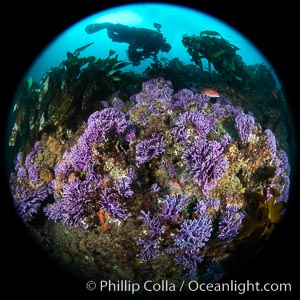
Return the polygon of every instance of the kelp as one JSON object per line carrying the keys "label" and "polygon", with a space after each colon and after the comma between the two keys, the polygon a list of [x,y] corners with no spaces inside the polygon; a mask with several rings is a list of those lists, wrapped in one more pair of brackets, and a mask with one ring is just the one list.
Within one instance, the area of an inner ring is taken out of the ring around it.
{"label": "kelp", "polygon": [[90,42],[92,43],[89,43],[83,46],[78,48],[74,51],[73,55],[77,57],[81,54],[80,53],[93,44],[94,44],[94,42]]}
{"label": "kelp", "polygon": [[11,133],[9,139],[9,146],[15,146],[17,139],[25,139],[29,135],[31,139],[29,140],[34,141],[36,137],[33,127],[35,118],[37,117],[37,113],[35,108],[35,104],[38,103],[39,95],[39,91],[37,83],[33,82],[32,78],[28,78],[28,79],[22,82],[19,87],[16,93],[15,98],[15,102],[14,107],[12,113],[12,119],[15,121],[12,125]]}
{"label": "kelp", "polygon": [[[261,251],[272,235],[283,217],[283,213],[286,205],[284,202],[275,203],[277,196],[267,200],[264,196],[259,193],[253,192],[249,192],[245,194],[248,203],[252,203],[252,205],[247,207],[247,214],[243,222],[242,228],[239,234],[231,244],[230,244],[225,253],[225,257],[230,253],[234,255],[236,265],[245,263],[249,263],[249,260]],[[233,269],[234,267],[225,262],[224,268]],[[222,251],[223,247],[221,243],[220,248]]]}
{"label": "kelp", "polygon": [[276,203],[276,200],[281,193],[268,200],[262,195],[256,192],[253,192],[244,194],[248,203],[251,203],[252,205],[248,207],[247,215],[245,218],[243,227],[237,239],[240,241],[244,239],[252,238],[254,240],[264,238],[262,237],[268,238],[271,232],[275,229],[276,225],[282,221],[284,211],[286,207],[286,202],[280,202]]}
{"label": "kelp", "polygon": [[123,81],[128,79],[122,69],[132,63],[123,60],[119,60],[118,56],[114,50],[110,50],[108,56],[103,59],[92,56],[84,57],[80,57],[81,53],[93,43],[90,43],[77,49],[73,52],[66,52],[66,58],[58,65],[48,70],[42,78],[40,83],[33,81],[30,77],[21,83],[15,97],[15,105],[11,117],[12,122],[11,124],[9,140],[9,146],[24,150],[26,149],[46,131],[50,131],[59,132],[61,128],[76,130],[85,118],[99,105],[99,101],[105,99],[118,90],[124,85]]}
{"label": "kelp", "polygon": [[164,56],[159,59],[155,59],[145,70],[142,74],[147,78],[151,78],[160,77],[167,78],[172,81],[173,85],[175,89],[179,89],[185,87],[190,87],[192,84],[196,87],[202,84],[208,84],[209,79],[209,74],[197,66],[193,64],[187,64],[183,62],[177,57],[170,60]]}
{"label": "kelp", "polygon": [[187,48],[187,52],[191,55],[192,59],[191,60],[202,69],[202,59],[206,59],[208,63],[213,65],[216,71],[218,71],[221,75],[226,77],[230,81],[243,81],[247,79],[247,75],[246,66],[241,57],[235,52],[240,49],[226,40],[219,33],[215,31],[206,30],[201,32],[199,36],[195,35],[183,35],[182,40],[183,45]]}

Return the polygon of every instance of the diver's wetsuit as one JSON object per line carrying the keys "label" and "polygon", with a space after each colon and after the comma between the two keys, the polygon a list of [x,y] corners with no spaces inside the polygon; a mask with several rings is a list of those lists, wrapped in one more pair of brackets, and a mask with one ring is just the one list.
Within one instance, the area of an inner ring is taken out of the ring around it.
{"label": "diver's wetsuit", "polygon": [[133,63],[133,65],[139,65],[140,61],[150,57],[155,58],[159,51],[168,52],[171,48],[170,44],[166,43],[166,40],[160,32],[145,28],[141,28],[131,27],[125,25],[119,24],[114,24],[107,22],[103,23],[97,23],[86,26],[85,31],[90,34],[99,31],[103,29],[107,29],[107,34],[110,39],[114,42],[118,42],[122,43],[124,42],[129,44],[128,53],[128,57]]}

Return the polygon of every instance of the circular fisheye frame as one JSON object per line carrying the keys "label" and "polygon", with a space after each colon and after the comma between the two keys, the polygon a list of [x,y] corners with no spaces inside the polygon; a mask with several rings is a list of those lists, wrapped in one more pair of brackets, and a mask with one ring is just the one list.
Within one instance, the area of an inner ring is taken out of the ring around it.
{"label": "circular fisheye frame", "polygon": [[65,269],[86,280],[88,290],[109,286],[109,281],[137,284],[131,288],[144,287],[154,290],[162,288],[154,282],[178,288],[185,277],[198,282],[216,282],[245,262],[253,252],[263,248],[283,217],[289,196],[290,175],[287,106],[278,77],[267,59],[241,33],[219,20],[202,12],[175,5],[145,3],[121,6],[100,12],[78,22],[57,37],[34,62],[20,83],[13,102],[7,127],[9,151],[7,160],[10,173],[10,187],[17,214],[38,244],[57,260],[64,262]]}

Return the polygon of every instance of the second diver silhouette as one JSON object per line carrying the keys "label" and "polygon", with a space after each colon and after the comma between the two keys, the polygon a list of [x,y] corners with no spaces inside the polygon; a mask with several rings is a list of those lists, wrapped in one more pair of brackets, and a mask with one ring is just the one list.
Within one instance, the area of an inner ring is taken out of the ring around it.
{"label": "second diver silhouette", "polygon": [[127,53],[129,59],[134,66],[138,66],[142,60],[149,58],[156,59],[159,51],[165,52],[169,52],[171,48],[170,44],[166,42],[166,39],[160,32],[153,30],[145,28],[130,27],[122,24],[114,24],[107,22],[103,23],[96,23],[90,24],[86,26],[85,31],[90,34],[97,32],[103,29],[107,29],[107,34],[110,39],[114,42],[124,43],[128,43],[129,45]]}

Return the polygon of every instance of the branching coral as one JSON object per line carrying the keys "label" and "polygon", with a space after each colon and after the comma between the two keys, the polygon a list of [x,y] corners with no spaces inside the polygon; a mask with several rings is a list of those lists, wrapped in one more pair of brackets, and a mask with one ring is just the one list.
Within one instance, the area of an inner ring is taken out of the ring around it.
{"label": "branching coral", "polygon": [[255,123],[253,116],[244,113],[240,113],[242,114],[237,115],[235,119],[235,124],[236,128],[238,131],[239,136],[242,141],[242,142],[246,142],[248,138],[248,137],[252,130]]}
{"label": "branching coral", "polygon": [[164,232],[164,229],[161,224],[158,217],[156,216],[152,216],[151,217],[150,212],[141,211],[141,218],[145,224],[148,228],[149,232],[151,238],[156,237],[160,235]]}
{"label": "branching coral", "polygon": [[[156,216],[151,216],[149,212],[142,211],[142,218],[148,231],[148,235],[144,239],[140,238],[137,244],[141,250],[138,256],[142,261],[146,261],[152,259],[165,252],[173,255],[176,263],[182,266],[184,271],[187,276],[192,277],[196,275],[199,263],[201,263],[204,257],[200,251],[209,239],[212,232],[212,219],[206,211],[206,205],[202,206],[201,213],[198,204],[195,210],[195,214],[199,214],[197,218],[188,220],[183,218],[185,211],[190,200],[186,196],[176,195],[166,195],[161,202],[160,211]],[[159,242],[163,240],[168,240],[168,247],[164,246]],[[174,227],[178,227],[174,233],[169,230]]]}
{"label": "branching coral", "polygon": [[44,182],[41,178],[40,174],[42,169],[40,164],[37,163],[37,157],[41,151],[41,146],[39,142],[36,142],[34,146],[32,151],[26,156],[24,166],[22,160],[22,155],[20,154],[18,155],[17,162],[15,168],[16,176],[11,173],[10,184],[14,198],[14,203],[19,214],[24,221],[27,222],[31,221],[37,213],[45,200],[51,192],[50,186],[52,182]]}
{"label": "branching coral", "polygon": [[[85,131],[78,139],[76,144],[72,146],[69,153],[65,153],[63,161],[56,166],[55,171],[56,177],[54,181],[54,186],[62,186],[61,190],[55,191],[55,195],[56,201],[52,204],[45,208],[45,212],[49,219],[62,222],[62,223],[72,227],[80,227],[87,230],[88,225],[85,221],[88,215],[87,209],[88,205],[91,201],[96,203],[95,207],[100,208],[111,214],[113,218],[122,219],[129,217],[131,214],[126,211],[125,205],[118,202],[118,197],[130,198],[133,194],[130,186],[135,177],[134,171],[129,167],[124,175],[113,181],[113,190],[109,188],[100,189],[100,185],[105,181],[102,177],[100,173],[95,172],[97,158],[94,150],[96,145],[100,145],[106,137],[125,133],[128,127],[132,125],[125,117],[123,113],[114,108],[106,108],[101,111],[97,111],[89,117]],[[81,172],[85,175],[67,180],[67,178],[76,172]]]}
{"label": "branching coral", "polygon": [[99,203],[99,206],[112,215],[114,218],[119,219],[124,219],[130,217],[131,215],[124,206],[124,205],[117,201],[117,198],[115,194],[109,189],[104,189],[106,190],[103,190],[100,196],[101,200]]}
{"label": "branching coral", "polygon": [[167,221],[171,220],[174,221],[178,218],[180,213],[182,210],[186,205],[188,201],[186,200],[188,200],[186,196],[178,195],[166,195],[161,204],[162,206],[162,210],[160,214],[160,215],[163,219]]}
{"label": "branching coral", "polygon": [[198,268],[198,263],[202,262],[204,256],[201,254],[200,249],[202,249],[210,238],[212,231],[212,220],[208,213],[202,213],[199,219],[189,220],[185,220],[181,225],[176,234],[172,237],[175,244],[169,248],[168,251],[175,254],[175,262],[182,265],[184,270],[189,277],[196,277]]}
{"label": "branching coral", "polygon": [[220,217],[219,224],[219,238],[223,240],[233,239],[233,238],[237,236],[238,233],[243,220],[245,216],[245,212],[239,210],[236,206],[230,205],[228,205],[225,210]]}
{"label": "branching coral", "polygon": [[[65,140],[59,135],[64,146],[51,165],[47,159],[47,148],[44,141],[38,142],[23,160],[19,154],[10,183],[17,210],[24,221],[28,224],[38,212],[48,222],[53,221],[88,232],[104,233],[98,228],[105,227],[106,241],[118,237],[120,230],[130,230],[131,245],[136,245],[132,259],[151,268],[161,259],[173,265],[191,279],[207,273],[201,267],[221,264],[220,257],[225,258],[233,240],[237,243],[244,238],[241,232],[246,232],[250,239],[257,226],[262,238],[279,218],[288,199],[290,182],[288,156],[281,148],[273,132],[262,127],[251,114],[246,114],[242,108],[233,105],[230,100],[222,96],[212,102],[209,97],[184,88],[174,93],[171,82],[158,77],[144,83],[141,92],[134,94],[129,101],[118,99],[112,102],[101,102],[103,109],[92,113],[78,131],[70,134],[70,138]],[[264,215],[266,220],[254,222],[259,214]],[[247,214],[254,214],[255,218],[247,218]]]}
{"label": "branching coral", "polygon": [[86,224],[85,219],[85,211],[90,201],[89,196],[94,193],[94,188],[92,184],[85,181],[81,181],[77,178],[73,178],[69,183],[64,185],[62,188],[61,198],[53,204],[45,208],[45,213],[48,218],[52,220],[58,221],[69,226],[74,227],[80,227],[84,229],[87,229],[88,224]]}
{"label": "branching coral", "polygon": [[[172,128],[171,132],[176,141],[184,144],[188,144],[190,137],[198,136],[202,138],[206,138],[208,134],[215,131],[216,127],[215,119],[210,116],[204,112],[198,111],[190,111],[180,114],[179,118],[175,119],[175,123],[176,127]],[[193,134],[189,132],[191,129],[195,129]]]}
{"label": "branching coral", "polygon": [[151,138],[143,141],[137,144],[136,147],[136,159],[138,163],[138,164],[142,164],[148,162],[161,154],[165,151],[165,139],[157,134],[153,134]]}
{"label": "branching coral", "polygon": [[203,193],[206,193],[217,185],[217,180],[223,176],[228,169],[229,163],[226,159],[224,155],[224,150],[220,142],[214,141],[210,141],[196,140],[191,147],[186,150],[183,156],[183,158],[194,179],[197,183],[202,189]]}

